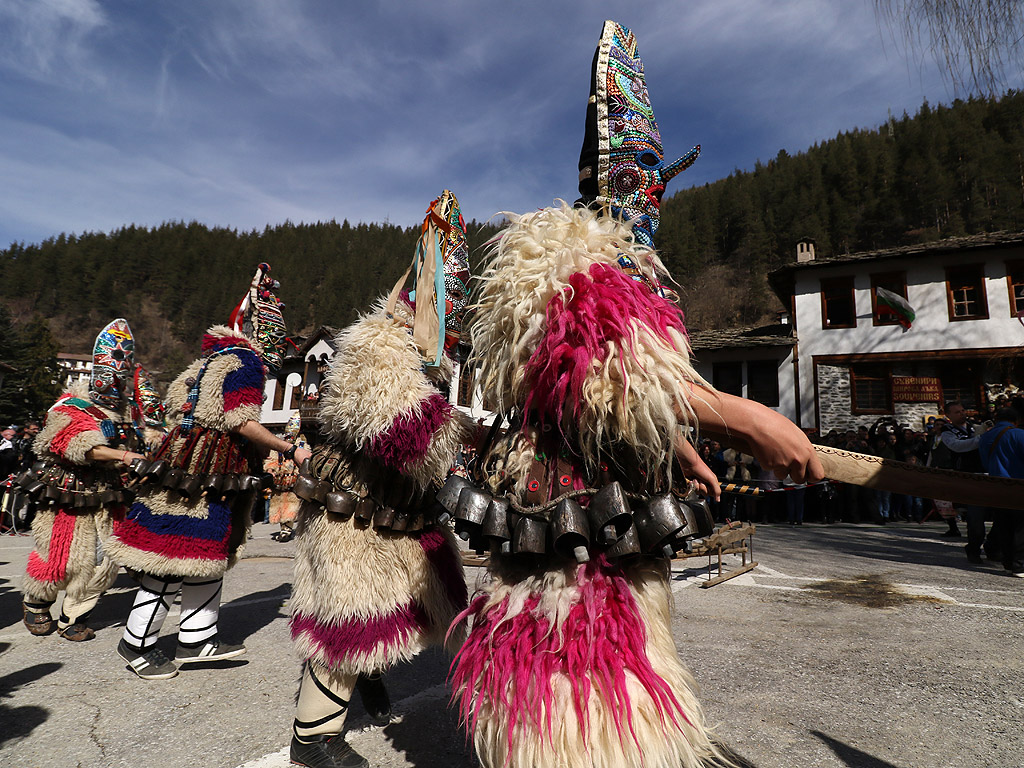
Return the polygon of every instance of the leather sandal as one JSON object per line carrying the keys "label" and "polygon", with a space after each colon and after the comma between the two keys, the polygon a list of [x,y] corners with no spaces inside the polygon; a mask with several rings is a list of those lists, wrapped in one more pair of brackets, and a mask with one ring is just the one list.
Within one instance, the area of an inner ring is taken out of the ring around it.
{"label": "leather sandal", "polygon": [[33,611],[23,604],[23,622],[30,633],[37,636],[43,636],[51,634],[56,628],[56,623],[48,612],[44,613]]}
{"label": "leather sandal", "polygon": [[95,631],[86,625],[81,623],[76,623],[59,630],[59,635],[65,639],[74,642],[81,642],[93,639],[95,636]]}

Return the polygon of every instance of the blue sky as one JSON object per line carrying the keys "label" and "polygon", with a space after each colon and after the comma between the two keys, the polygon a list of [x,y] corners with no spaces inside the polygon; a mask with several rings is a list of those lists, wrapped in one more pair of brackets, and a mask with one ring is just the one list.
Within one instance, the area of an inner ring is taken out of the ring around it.
{"label": "blue sky", "polygon": [[458,194],[467,219],[485,220],[501,210],[524,211],[576,196],[576,166],[582,135],[591,59],[605,17],[635,30],[666,152],[674,159],[699,142],[704,150],[696,164],[670,184],[668,192],[715,180],[786,150],[793,154],[849,128],[878,126],[891,113],[916,112],[923,100],[948,103],[956,95],[931,59],[909,58],[875,20],[870,0],[693,0],[689,2],[406,2],[267,0],[0,0],[0,248],[16,241],[32,243],[57,234],[184,220],[248,230],[281,223],[336,220],[418,223],[428,202],[447,186]]}

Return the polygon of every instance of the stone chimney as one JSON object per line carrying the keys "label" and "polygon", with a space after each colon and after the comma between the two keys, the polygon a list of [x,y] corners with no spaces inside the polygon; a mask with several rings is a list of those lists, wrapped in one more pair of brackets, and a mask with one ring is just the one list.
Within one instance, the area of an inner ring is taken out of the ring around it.
{"label": "stone chimney", "polygon": [[813,240],[807,239],[803,239],[797,243],[797,263],[800,264],[810,262],[815,260],[815,245]]}

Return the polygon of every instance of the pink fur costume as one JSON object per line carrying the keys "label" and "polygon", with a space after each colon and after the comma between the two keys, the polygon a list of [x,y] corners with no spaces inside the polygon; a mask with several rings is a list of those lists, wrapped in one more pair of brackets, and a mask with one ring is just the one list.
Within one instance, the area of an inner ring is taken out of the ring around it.
{"label": "pink fur costume", "polygon": [[[374,517],[363,518],[348,508],[347,514],[333,514],[320,502],[305,500],[300,506],[290,633],[302,658],[344,675],[376,673],[412,656],[430,645],[443,644],[452,619],[466,607],[467,593],[458,551],[450,530],[429,523],[399,530],[382,526],[376,516],[389,505],[414,517],[428,505],[470,431],[471,423],[445,399],[424,372],[422,360],[407,327],[412,311],[403,301],[390,316],[382,303],[338,336],[336,354],[321,396],[321,420],[327,443],[314,449],[309,478],[372,507]],[[451,363],[447,361],[436,374],[442,381],[451,375]],[[456,650],[459,638],[451,638],[449,648]],[[396,488],[404,499],[390,499]],[[301,494],[301,476],[295,491]]]}
{"label": "pink fur costume", "polygon": [[[681,311],[652,288],[666,275],[654,251],[636,242],[628,226],[613,218],[563,205],[520,216],[495,240],[471,331],[482,387],[513,420],[508,433],[488,447],[474,480],[493,498],[508,502],[511,540],[490,539],[491,563],[487,578],[463,615],[470,632],[452,668],[453,694],[486,768],[621,768],[626,767],[687,768],[728,763],[710,737],[692,676],[680,663],[671,634],[669,563],[646,539],[626,545],[652,500],[667,499],[672,488],[672,444],[682,416],[686,422],[691,383],[704,383],[692,368]],[[574,498],[584,516],[597,491],[613,484],[629,496],[630,533],[604,542],[594,528],[577,560],[554,544],[559,499]],[[527,517],[542,526],[538,541],[521,535]]]}

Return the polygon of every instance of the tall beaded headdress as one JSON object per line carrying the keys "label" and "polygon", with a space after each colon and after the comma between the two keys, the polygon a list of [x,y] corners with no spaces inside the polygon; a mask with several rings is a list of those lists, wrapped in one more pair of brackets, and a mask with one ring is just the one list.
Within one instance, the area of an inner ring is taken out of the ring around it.
{"label": "tall beaded headdress", "polygon": [[608,206],[613,214],[632,222],[636,241],[653,247],[653,238],[660,221],[660,202],[667,182],[694,162],[700,151],[700,144],[674,162],[666,164],[661,138],[651,105],[635,36],[629,29],[611,20],[605,22],[593,65],[591,90],[587,110],[585,135],[579,163],[579,203],[586,205]]}
{"label": "tall beaded headdress", "polygon": [[117,318],[104,327],[96,337],[93,350],[93,364],[90,376],[90,398],[98,404],[111,408],[116,408],[121,404],[122,398],[130,398],[132,393],[134,364],[134,337],[126,319]]}
{"label": "tall beaded headdress", "polygon": [[281,308],[283,305],[273,292],[281,287],[279,282],[270,277],[271,267],[266,263],[260,263],[252,279],[249,290],[230,315],[229,326],[236,332],[243,333],[257,343],[259,355],[272,374],[279,369],[287,349],[286,328]]}
{"label": "tall beaded headdress", "polygon": [[139,426],[146,426],[161,429],[166,426],[165,417],[165,407],[161,398],[147,371],[140,364],[136,364],[134,372],[134,393],[132,409],[132,419]]}
{"label": "tall beaded headdress", "polygon": [[414,308],[413,337],[431,368],[440,365],[442,354],[451,351],[458,343],[461,333],[464,314],[468,304],[470,275],[465,227],[457,197],[448,189],[428,207],[411,266],[396,285],[388,302],[392,307],[409,273],[413,273],[415,289],[408,294]]}

